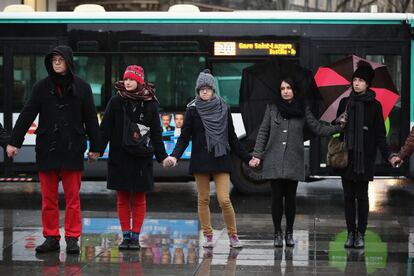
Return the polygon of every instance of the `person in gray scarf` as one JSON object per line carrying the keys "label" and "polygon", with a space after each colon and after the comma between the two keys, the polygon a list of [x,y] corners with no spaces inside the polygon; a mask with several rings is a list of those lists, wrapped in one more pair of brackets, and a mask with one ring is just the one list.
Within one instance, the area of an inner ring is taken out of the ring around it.
{"label": "person in gray scarf", "polygon": [[234,210],[229,196],[230,176],[232,169],[232,164],[231,153],[235,154],[247,164],[251,158],[249,154],[240,143],[235,133],[232,120],[230,109],[221,97],[216,94],[216,83],[214,77],[209,70],[205,70],[199,74],[195,87],[196,93],[196,98],[188,104],[182,129],[176,145],[167,163],[174,166],[185,150],[191,139],[192,143],[192,150],[190,164],[190,174],[194,175],[196,181],[198,194],[198,213],[205,240],[202,247],[210,248],[213,247],[213,229],[211,225],[209,204],[210,196],[210,179],[211,177],[215,180],[217,197],[222,211],[223,218],[227,227],[231,247],[238,248],[243,246],[238,238]]}

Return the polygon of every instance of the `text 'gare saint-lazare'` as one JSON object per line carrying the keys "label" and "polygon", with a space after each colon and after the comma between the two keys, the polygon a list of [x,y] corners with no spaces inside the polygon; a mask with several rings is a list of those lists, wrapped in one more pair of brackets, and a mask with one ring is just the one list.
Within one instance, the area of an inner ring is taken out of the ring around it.
{"label": "text 'gare saint-lazare'", "polygon": [[268,50],[268,54],[271,55],[295,55],[296,51],[294,45],[291,43],[279,43],[261,42],[258,42],[254,43],[239,43],[237,47],[241,50]]}

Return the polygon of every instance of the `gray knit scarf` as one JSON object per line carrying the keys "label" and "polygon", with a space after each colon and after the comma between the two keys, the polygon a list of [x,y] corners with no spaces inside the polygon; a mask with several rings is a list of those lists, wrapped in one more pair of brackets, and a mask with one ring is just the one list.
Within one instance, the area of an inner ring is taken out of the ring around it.
{"label": "gray knit scarf", "polygon": [[219,157],[225,155],[229,152],[230,148],[228,140],[228,106],[220,96],[214,95],[210,101],[204,101],[197,96],[195,102],[196,109],[201,118],[205,131],[208,152],[212,152],[214,149],[214,156]]}

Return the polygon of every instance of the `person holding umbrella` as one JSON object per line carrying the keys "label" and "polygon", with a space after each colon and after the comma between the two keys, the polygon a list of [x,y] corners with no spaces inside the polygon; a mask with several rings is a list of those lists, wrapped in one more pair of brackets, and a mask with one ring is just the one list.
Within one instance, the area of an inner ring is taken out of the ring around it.
{"label": "person holding umbrella", "polygon": [[214,179],[216,186],[217,199],[222,210],[222,214],[226,225],[231,247],[236,248],[242,247],[242,243],[239,240],[237,233],[235,214],[229,195],[230,173],[232,170],[232,164],[230,151],[234,152],[237,156],[247,164],[251,158],[250,154],[242,147],[235,133],[231,115],[230,109],[223,99],[216,94],[217,88],[214,76],[207,69],[200,73],[197,79],[195,88],[196,92],[196,98],[188,104],[182,129],[176,145],[167,162],[174,166],[187,147],[190,140],[192,140],[192,151],[190,163],[190,173],[194,175],[196,181],[198,194],[198,213],[205,240],[202,246],[208,248],[213,247],[213,229],[211,224],[209,204],[210,198],[210,177]]}
{"label": "person holding umbrella", "polygon": [[[352,90],[349,97],[345,97],[341,99],[337,112],[337,118],[346,111],[348,121],[341,139],[345,139],[347,150],[348,148],[348,163],[346,168],[340,170],[344,194],[345,210],[345,216],[348,233],[347,239],[344,245],[345,248],[364,248],[365,244],[364,237],[367,225],[369,210],[368,183],[373,180],[377,147],[379,149],[384,159],[391,161],[396,159],[390,150],[386,140],[386,134],[381,103],[376,98],[375,92],[370,89],[375,73],[371,65],[361,60],[352,76]],[[358,218],[358,226],[356,223],[356,213]]]}
{"label": "person holding umbrella", "polygon": [[299,96],[300,94],[291,78],[283,78],[280,84],[280,93],[277,93],[276,102],[267,106],[264,118],[261,124],[257,137],[252,160],[248,163],[252,167],[256,167],[262,164],[262,178],[271,181],[272,199],[272,216],[275,234],[274,239],[274,247],[283,247],[283,237],[281,227],[281,222],[284,210],[286,218],[286,223],[285,242],[287,247],[294,247],[293,232],[293,226],[295,218],[296,208],[296,193],[298,181],[304,181],[305,177],[303,135],[305,125],[315,134],[327,136],[340,131],[342,126],[336,125],[324,124],[315,119],[310,109],[305,103],[304,97]]}

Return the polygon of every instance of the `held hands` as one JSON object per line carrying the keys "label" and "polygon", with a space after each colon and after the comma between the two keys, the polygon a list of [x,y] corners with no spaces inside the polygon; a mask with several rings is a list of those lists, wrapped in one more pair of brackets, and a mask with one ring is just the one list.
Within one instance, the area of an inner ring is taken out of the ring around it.
{"label": "held hands", "polygon": [[261,161],[259,158],[254,157],[253,156],[249,162],[249,166],[254,168],[259,166]]}
{"label": "held hands", "polygon": [[88,152],[88,162],[90,163],[98,160],[99,156],[100,156],[100,153],[98,152]]}
{"label": "held hands", "polygon": [[15,154],[16,156],[18,152],[18,148],[11,145],[7,145],[6,149],[7,155],[10,158],[15,156]]}
{"label": "held hands", "polygon": [[172,156],[168,156],[168,157],[164,159],[162,163],[164,168],[173,167],[175,167],[177,163],[177,158],[176,158]]}
{"label": "held hands", "polygon": [[398,168],[405,162],[397,155],[392,157],[391,157],[389,161],[393,168]]}
{"label": "held hands", "polygon": [[346,127],[348,120],[348,114],[347,112],[343,112],[335,121],[338,125],[339,124],[342,129],[344,129]]}

